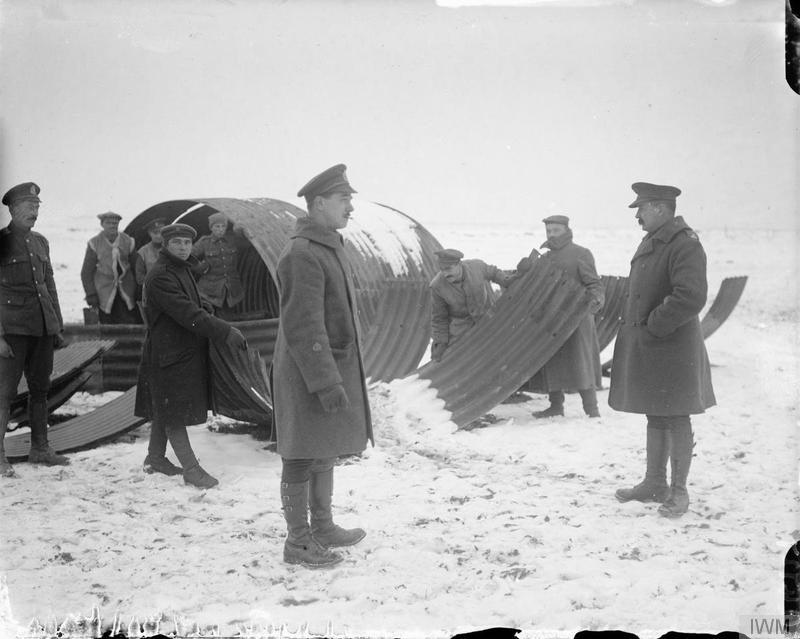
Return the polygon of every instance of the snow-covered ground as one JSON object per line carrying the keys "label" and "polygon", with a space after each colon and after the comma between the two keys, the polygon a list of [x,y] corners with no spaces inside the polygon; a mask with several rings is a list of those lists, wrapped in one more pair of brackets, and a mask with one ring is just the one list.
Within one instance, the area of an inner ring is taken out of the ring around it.
{"label": "snow-covered ground", "polygon": [[[222,633],[247,632],[277,635],[282,630],[381,636],[447,636],[455,632],[495,626],[521,627],[524,636],[570,636],[575,630],[618,628],[649,637],[666,630],[718,632],[738,629],[743,616],[782,614],[784,556],[797,534],[797,236],[788,232],[707,230],[697,226],[709,258],[710,299],[725,276],[749,275],[743,298],[729,320],[707,341],[718,406],[693,420],[697,441],[690,480],[691,512],[676,521],[658,517],[655,504],[617,503],[614,489],[637,482],[643,472],[644,418],[611,411],[601,390],[601,420],[586,420],[576,396],[568,396],[564,419],[536,421],[529,414],[547,404],[541,395],[524,404],[500,405],[493,411],[502,421],[482,429],[452,432],[433,396],[412,381],[371,387],[376,443],[359,458],[345,459],[336,469],[335,513],[340,524],[364,526],[369,535],[334,569],[311,571],[281,563],[284,528],[278,497],[280,459],[249,435],[219,434],[202,425],[191,428],[191,437],[203,466],[220,479],[220,487],[204,492],[184,486],[181,479],[142,474],[148,426],[115,443],[72,455],[69,468],[43,468],[17,463],[18,478],[1,483],[0,618],[10,627],[27,628],[33,619],[49,625],[99,610],[104,626],[116,618],[127,633],[129,622],[161,619],[161,631],[218,627]],[[527,229],[475,225],[428,227],[442,243],[508,268],[545,239],[538,220]],[[82,304],[78,272],[89,227],[58,228],[60,221],[43,216],[38,228],[51,238],[66,319],[77,322]],[[627,275],[628,263],[641,235],[630,215],[617,230],[575,230],[575,241],[594,250],[600,274]],[[90,400],[80,395],[61,411],[85,408]],[[9,610],[1,609],[7,591]]]}

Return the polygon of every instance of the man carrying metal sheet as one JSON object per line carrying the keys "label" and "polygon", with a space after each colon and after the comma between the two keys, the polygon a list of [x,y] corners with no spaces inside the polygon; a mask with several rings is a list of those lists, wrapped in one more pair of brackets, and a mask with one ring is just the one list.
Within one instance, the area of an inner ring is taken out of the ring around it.
{"label": "man carrying metal sheet", "polygon": [[28,462],[50,465],[68,465],[68,458],[58,454],[49,446],[47,434],[48,413],[46,400],[53,366],[53,350],[63,344],[63,322],[49,252],[49,244],[44,236],[32,230],[38,218],[40,202],[38,185],[28,182],[13,187],[2,197],[2,204],[8,206],[11,216],[11,223],[0,231],[0,476],[12,477],[15,473],[5,456],[3,443],[10,415],[10,403],[16,395],[19,382],[24,373],[29,388],[28,413],[31,435],[31,446]]}
{"label": "man carrying metal sheet", "polygon": [[[184,483],[201,488],[212,488],[219,481],[204,470],[196,458],[185,426],[205,422],[211,405],[209,390],[208,339],[226,343],[232,348],[247,349],[246,340],[240,331],[225,321],[212,316],[210,304],[202,300],[191,270],[198,262],[191,254],[192,243],[197,233],[191,226],[179,223],[164,226],[161,230],[164,246],[155,265],[145,278],[142,302],[147,330],[142,352],[134,414],[151,420],[151,430],[147,456],[143,468],[146,473],[158,472],[167,475],[183,474]],[[173,465],[165,456],[168,440],[183,468]]]}
{"label": "man carrying metal sheet", "polygon": [[367,535],[361,528],[345,529],[335,524],[332,517],[333,469],[336,457],[362,452],[373,435],[361,351],[353,275],[344,250],[343,237],[336,231],[346,226],[353,210],[350,197],[356,192],[347,181],[345,165],[339,164],[317,175],[298,191],[298,196],[306,199],[308,215],[297,220],[295,231],[281,253],[277,266],[277,282],[280,294],[280,320],[270,377],[277,434],[277,452],[282,457],[281,500],[288,533],[284,548],[284,561],[313,568],[333,565],[342,561],[342,556],[329,548],[355,545]]}
{"label": "man carrying metal sheet", "polygon": [[477,259],[461,260],[464,256],[462,252],[455,249],[444,249],[435,252],[440,270],[430,283],[431,297],[431,329],[432,333],[431,360],[440,361],[446,351],[455,341],[478,321],[495,303],[497,296],[491,285],[492,281],[504,287],[508,284],[509,278],[501,269]]}
{"label": "man carrying metal sheet", "polygon": [[[658,511],[660,515],[671,518],[679,517],[688,510],[689,498],[686,485],[694,446],[690,415],[702,413],[716,403],[711,380],[710,367],[698,316],[707,298],[706,256],[698,237],[681,216],[675,216],[676,198],[681,192],[677,187],[638,182],[631,185],[637,197],[629,207],[637,209],[635,217],[646,233],[631,261],[628,295],[614,349],[609,397],[609,404],[614,410],[647,415],[646,472],[643,481],[631,488],[616,490],[618,501],[663,502]],[[668,458],[671,463],[671,486],[666,483],[666,466]]]}
{"label": "man carrying metal sheet", "polygon": [[[584,411],[591,419],[600,417],[597,402],[596,390],[602,386],[602,373],[594,315],[604,306],[604,288],[596,270],[594,258],[590,250],[574,243],[572,231],[569,227],[569,217],[562,215],[553,215],[543,219],[547,238],[540,248],[549,249],[540,259],[550,262],[564,271],[588,291],[592,299],[588,314],[584,317],[578,327],[533,379],[532,385],[548,393],[550,406],[546,409],[532,413],[535,418],[545,418],[564,415],[565,391],[576,391],[580,394]],[[520,266],[524,266],[524,259]]]}

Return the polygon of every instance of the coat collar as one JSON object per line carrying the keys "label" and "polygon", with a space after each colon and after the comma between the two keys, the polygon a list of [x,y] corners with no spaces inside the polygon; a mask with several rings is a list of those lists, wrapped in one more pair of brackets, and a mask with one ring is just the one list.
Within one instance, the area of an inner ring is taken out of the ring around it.
{"label": "coat collar", "polygon": [[328,229],[308,217],[299,217],[296,222],[296,227],[294,233],[289,237],[294,238],[299,237],[328,246],[334,249],[341,249],[343,246],[343,238],[341,234],[334,230]]}
{"label": "coat collar", "polygon": [[649,233],[643,238],[632,259],[632,261],[643,255],[654,251],[654,242],[659,242],[663,244],[667,244],[680,232],[686,229],[691,229],[684,220],[682,216],[676,216],[663,225],[653,233]]}
{"label": "coat collar", "polygon": [[565,247],[573,241],[572,229],[568,229],[565,233],[558,237],[550,238],[540,245],[540,248],[547,248],[550,250],[559,250]]}

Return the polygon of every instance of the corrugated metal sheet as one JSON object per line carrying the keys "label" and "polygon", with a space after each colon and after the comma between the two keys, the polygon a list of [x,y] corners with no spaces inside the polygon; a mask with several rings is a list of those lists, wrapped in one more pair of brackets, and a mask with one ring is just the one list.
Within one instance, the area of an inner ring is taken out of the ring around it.
{"label": "corrugated metal sheet", "polygon": [[209,362],[212,374],[214,408],[215,412],[239,420],[260,424],[264,423],[269,424],[272,418],[272,404],[269,393],[265,363],[256,349],[240,350],[233,350],[228,345],[211,342],[209,346]]}
{"label": "corrugated metal sheet", "polygon": [[747,276],[738,276],[723,279],[716,296],[711,306],[701,321],[701,328],[704,339],[708,339],[728,318],[740,299],[747,281]]}
{"label": "corrugated metal sheet", "polygon": [[89,392],[101,392],[111,390],[126,390],[137,383],[138,370],[145,333],[144,325],[115,325],[105,324],[85,325],[69,324],[64,326],[64,335],[68,342],[85,342],[89,340],[113,340],[114,347],[102,354],[98,361],[86,368],[94,375],[87,385]]}
{"label": "corrugated metal sheet", "polygon": [[[61,380],[68,377],[74,377],[78,370],[85,368],[91,362],[113,347],[116,342],[106,339],[95,339],[69,344],[65,347],[54,351],[53,370],[50,376],[50,386],[58,386]],[[27,382],[24,375],[19,384],[16,398],[12,401],[12,405],[16,403],[23,403],[27,400],[28,390]]]}
{"label": "corrugated metal sheet", "polygon": [[585,289],[559,269],[544,261],[537,261],[534,267],[504,293],[491,311],[447,351],[441,362],[430,362],[417,371],[418,376],[429,381],[452,415],[451,419],[461,427],[484,414],[510,395],[546,363],[577,327],[582,317],[588,312],[590,297]]}
{"label": "corrugated metal sheet", "polygon": [[[342,232],[345,242],[345,250],[353,271],[359,305],[359,320],[365,343],[365,360],[370,361],[366,372],[374,379],[388,379],[412,371],[426,350],[430,335],[428,285],[437,271],[435,251],[442,247],[428,231],[412,218],[393,208],[373,202],[354,200],[354,216]],[[165,202],[149,208],[128,225],[125,232],[141,238],[143,226],[154,217],[191,224],[201,236],[209,232],[207,218],[215,211],[224,212],[237,228],[241,229],[261,259],[261,263],[244,257],[239,262],[246,290],[246,298],[240,309],[247,318],[275,318],[278,313],[278,295],[274,280],[278,258],[294,229],[297,218],[306,214],[303,209],[282,201],[268,198],[239,199],[227,198],[200,198]],[[271,361],[274,344],[273,327],[267,327],[268,337],[259,337],[259,350],[267,362]],[[422,318],[411,318],[411,309],[418,309]]]}
{"label": "corrugated metal sheet", "polygon": [[[75,374],[66,378],[62,378],[56,385],[51,386],[48,392],[46,401],[48,414],[54,411],[67,401],[72,395],[83,387],[92,375],[84,371],[77,370]],[[11,423],[8,429],[9,432],[28,425],[28,420],[27,403],[24,403],[11,412],[10,417]]]}
{"label": "corrugated metal sheet", "polygon": [[595,321],[600,351],[606,348],[615,337],[619,327],[628,287],[628,277],[602,275],[601,279],[605,289],[605,303],[600,312],[595,315]]}
{"label": "corrugated metal sheet", "polygon": [[[135,386],[116,399],[91,412],[52,426],[48,430],[49,443],[56,452],[67,452],[76,450],[105,441],[143,424],[145,420],[133,415],[136,390]],[[30,448],[30,431],[26,430],[6,436],[5,441],[6,456],[10,459],[26,459]]]}

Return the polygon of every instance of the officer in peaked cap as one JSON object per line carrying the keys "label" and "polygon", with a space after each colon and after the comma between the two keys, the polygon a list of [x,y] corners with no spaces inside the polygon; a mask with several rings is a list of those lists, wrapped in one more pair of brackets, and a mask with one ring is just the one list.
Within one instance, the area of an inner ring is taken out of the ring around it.
{"label": "officer in peaked cap", "polygon": [[366,536],[362,528],[344,528],[335,523],[332,509],[334,463],[337,457],[362,452],[373,438],[371,418],[358,332],[359,323],[353,275],[339,230],[345,227],[353,210],[351,196],[355,191],[348,181],[345,164],[338,164],[313,177],[297,193],[306,199],[308,214],[297,219],[295,229],[280,256],[276,269],[280,303],[280,326],[275,344],[271,379],[278,452],[282,459],[280,494],[287,531],[283,552],[284,562],[310,567],[331,566],[344,558],[330,548],[354,545]]}
{"label": "officer in peaked cap", "polygon": [[12,220],[8,226],[0,230],[0,306],[0,476],[14,476],[14,471],[5,456],[3,442],[9,419],[10,402],[17,394],[18,384],[24,373],[29,389],[28,414],[31,444],[28,462],[50,465],[66,465],[70,460],[55,452],[48,442],[47,399],[53,365],[53,350],[64,342],[61,334],[63,323],[49,251],[49,244],[44,236],[32,230],[39,216],[40,187],[31,181],[13,187],[4,194],[1,202],[9,207]]}
{"label": "officer in peaked cap", "polygon": [[38,203],[42,201],[39,199],[40,187],[36,184],[32,182],[26,182],[15,186],[8,190],[3,196],[2,201],[2,205],[10,206],[19,201],[30,200]]}
{"label": "officer in peaked cap", "polygon": [[337,192],[347,194],[358,193],[350,184],[347,177],[345,164],[338,164],[327,169],[313,178],[300,189],[297,194],[298,197],[304,197],[308,202],[317,196],[326,196],[332,193]]}
{"label": "officer in peaked cap", "polygon": [[637,208],[643,204],[649,202],[660,201],[675,202],[676,198],[681,194],[681,190],[676,187],[667,185],[658,185],[645,182],[637,182],[632,184],[632,188],[638,197],[629,206],[629,208]]}
{"label": "officer in peaked cap", "polygon": [[[631,185],[637,197],[629,207],[637,209],[635,217],[646,233],[632,259],[626,298],[614,350],[608,404],[615,410],[646,415],[646,470],[643,480],[632,487],[616,490],[616,498],[620,501],[662,502],[657,513],[668,518],[679,517],[687,511],[689,503],[687,483],[694,442],[690,416],[702,413],[715,404],[709,363],[698,316],[707,298],[706,255],[697,235],[680,216],[675,216],[676,198],[682,192],[677,187],[638,182]],[[666,481],[668,459],[671,467],[671,482]]]}

